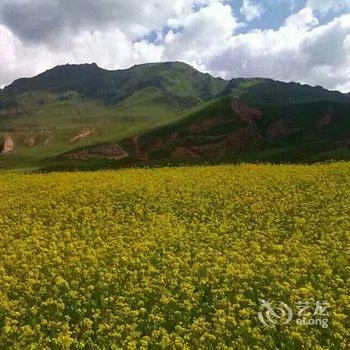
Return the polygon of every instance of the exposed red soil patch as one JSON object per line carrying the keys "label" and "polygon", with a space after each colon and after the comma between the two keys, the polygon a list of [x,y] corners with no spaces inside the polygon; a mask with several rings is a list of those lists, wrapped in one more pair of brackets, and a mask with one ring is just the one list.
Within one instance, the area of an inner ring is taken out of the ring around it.
{"label": "exposed red soil patch", "polygon": [[2,141],[0,143],[0,153],[7,153],[13,150],[15,145],[12,139],[9,135],[6,135]]}
{"label": "exposed red soil patch", "polygon": [[87,129],[88,130],[85,130],[81,131],[78,135],[74,136],[70,141],[72,143],[77,141],[81,139],[83,139],[91,135],[92,133],[92,131]]}
{"label": "exposed red soil patch", "polygon": [[241,122],[242,122],[250,124],[254,122],[260,118],[262,114],[261,110],[244,104],[234,99],[233,99],[231,103],[231,107],[236,114],[237,114]]}
{"label": "exposed red soil patch", "polygon": [[128,157],[128,155],[119,145],[115,144],[108,144],[110,145],[98,146],[88,149],[71,153],[67,155],[68,158],[81,160],[94,159],[100,159],[117,160],[122,159]]}
{"label": "exposed red soil patch", "polygon": [[214,118],[209,118],[201,119],[201,120],[194,123],[187,128],[187,130],[193,133],[198,134],[204,132],[205,132],[216,126],[221,125],[227,124],[233,122],[230,120],[226,120],[221,118],[217,118],[213,117]]}
{"label": "exposed red soil patch", "polygon": [[268,136],[272,137],[273,138],[285,137],[294,134],[300,130],[296,128],[288,125],[281,119],[273,123],[268,127],[267,132]]}
{"label": "exposed red soil patch", "polygon": [[183,146],[178,146],[172,151],[171,156],[173,158],[190,158],[199,156],[194,152],[194,151],[187,147]]}
{"label": "exposed red soil patch", "polygon": [[188,157],[196,157],[200,156],[213,157],[221,157],[229,152],[236,151],[241,151],[258,148],[263,145],[264,140],[254,124],[240,129],[233,133],[220,135],[219,137],[215,138],[204,144],[199,144],[193,141],[193,145],[189,143],[176,147],[171,156],[175,158]]}
{"label": "exposed red soil patch", "polygon": [[179,141],[178,138],[178,134],[179,133],[175,132],[169,136],[165,137],[162,137],[151,142],[149,146],[149,150],[152,151],[159,151],[168,149],[173,147]]}
{"label": "exposed red soil patch", "polygon": [[145,151],[140,147],[139,138],[138,136],[135,136],[130,139],[130,142],[134,152],[135,152],[136,156],[137,159],[143,161],[148,161],[149,159],[148,153]]}
{"label": "exposed red soil patch", "polygon": [[226,152],[227,151],[223,148],[223,144],[221,143],[210,143],[212,144],[207,144],[193,147],[193,151],[197,153],[199,155],[209,157],[218,157],[223,156]]}
{"label": "exposed red soil patch", "polygon": [[326,126],[330,124],[332,120],[332,114],[330,112],[326,112],[322,118],[317,122],[317,126],[320,130],[321,129]]}
{"label": "exposed red soil patch", "polygon": [[262,136],[255,125],[249,125],[249,126],[242,128],[238,130],[232,134],[225,140],[225,144],[224,148],[228,150],[239,151],[258,148],[263,145],[264,141]]}
{"label": "exposed red soil patch", "polygon": [[164,150],[170,147],[171,146],[171,142],[170,142],[169,138],[163,137],[154,141],[150,144],[149,149],[151,151],[155,151]]}
{"label": "exposed red soil patch", "polygon": [[25,146],[31,147],[35,146],[36,142],[35,137],[32,135],[25,135],[23,138],[23,142]]}

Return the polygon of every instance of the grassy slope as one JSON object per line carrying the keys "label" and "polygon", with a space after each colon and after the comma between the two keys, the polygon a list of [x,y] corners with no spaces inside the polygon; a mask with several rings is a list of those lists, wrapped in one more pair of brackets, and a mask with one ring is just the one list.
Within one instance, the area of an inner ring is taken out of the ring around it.
{"label": "grassy slope", "polygon": [[[8,116],[0,118],[0,137],[9,134],[15,139],[15,150],[7,155],[0,155],[0,161],[6,162],[8,168],[17,167],[19,163],[23,167],[36,167],[39,160],[48,157],[52,157],[68,150],[83,146],[94,144],[102,141],[117,140],[147,131],[151,128],[169,121],[176,116],[180,109],[178,105],[162,94],[161,90],[154,88],[148,88],[138,92],[114,106],[109,106],[84,98],[77,94],[71,92],[65,101],[58,100],[52,96],[40,106],[36,106],[34,110],[29,110],[24,101],[21,106],[26,115],[18,116]],[[29,148],[20,141],[23,136],[32,134],[42,141],[36,146]],[[85,139],[73,144],[69,143],[71,139],[85,129],[93,130],[93,134]],[[38,93],[36,98],[44,99],[46,93]],[[47,144],[42,143],[45,138],[51,139]],[[29,104],[33,109],[33,103]]]}
{"label": "grassy slope", "polygon": [[[152,152],[151,159],[147,164],[133,159],[118,161],[77,161],[61,157],[49,160],[46,164],[46,170],[66,170],[81,169],[86,170],[104,168],[117,168],[135,165],[140,166],[149,166],[208,163],[213,164],[229,162],[255,162],[259,161],[278,162],[308,162],[323,161],[332,159],[339,160],[350,160],[350,151],[338,149],[335,145],[335,140],[346,136],[350,126],[350,105],[325,102],[323,103],[309,103],[279,107],[262,107],[263,116],[258,124],[258,128],[267,141],[264,147],[258,150],[246,152],[235,152],[218,159],[209,158],[179,159],[170,159],[169,154],[162,152],[158,154]],[[217,118],[232,119],[234,113],[231,108],[231,97],[224,97],[216,100],[207,102],[181,113],[167,124],[155,128],[141,137],[140,141],[142,146],[146,147],[149,142],[169,136],[175,132],[180,133],[184,139],[191,136],[184,131],[191,124],[206,118]],[[282,118],[287,124],[291,123],[296,125],[301,130],[294,135],[276,139],[272,139],[267,136],[267,129],[270,124]],[[218,135],[224,133],[235,131],[242,126],[236,123],[217,127],[207,132],[208,136]],[[332,124],[320,130],[315,126],[327,110],[332,110],[333,115],[336,116]],[[128,144],[122,144],[127,150]],[[206,138],[206,132],[201,136]]]}
{"label": "grassy slope", "polygon": [[[194,121],[203,118],[231,118],[230,97],[224,97],[215,101],[201,102],[223,92],[227,83],[221,79],[216,79],[195,70],[189,66],[178,62],[139,65],[123,71],[105,71],[93,65],[67,66],[58,67],[35,78],[22,80],[15,83],[11,91],[43,87],[52,91],[28,92],[17,96],[18,104],[22,113],[20,116],[1,116],[0,121],[0,137],[10,133],[14,138],[16,146],[14,151],[4,156],[0,155],[0,164],[7,168],[37,168],[45,158],[45,164],[58,161],[57,156],[71,150],[103,142],[119,141],[138,134],[153,138],[184,128]],[[279,106],[283,103],[324,98],[332,100],[344,100],[346,95],[292,83],[290,84],[259,78],[255,79],[236,79],[231,81],[225,92],[238,98],[256,103],[261,106],[268,106],[275,102],[277,107],[264,107],[264,117],[259,127],[263,134],[268,124],[279,118],[292,118],[304,132],[286,139],[269,141],[270,148],[256,153],[230,155],[230,160],[271,160],[276,161],[318,159],[317,145],[321,145],[323,157],[327,158],[334,153],[337,158],[346,158],[346,154],[327,148],[327,139],[350,129],[349,121],[340,123],[334,128],[323,133],[318,133],[310,127],[322,114],[327,105],[334,106],[327,102],[308,103],[296,105]],[[37,146],[29,148],[22,143],[23,136],[33,134],[40,141]],[[76,143],[69,143],[70,139],[86,129],[93,131],[91,136]],[[208,132],[217,134],[235,131],[240,125],[229,124]],[[83,166],[101,167],[106,165],[98,163]],[[77,92],[66,91],[67,88],[74,88]],[[350,112],[344,106],[342,114]],[[42,144],[47,138],[51,139],[46,145]],[[334,105],[336,109],[342,109],[338,105]]]}
{"label": "grassy slope", "polygon": [[[4,156],[0,154],[0,165],[8,169],[15,168],[36,168],[43,159],[54,157],[69,150],[98,143],[119,140],[142,133],[180,117],[181,111],[206,99],[210,99],[224,89],[227,82],[197,71],[181,62],[139,65],[126,70],[116,71],[105,71],[93,65],[63,66],[57,67],[36,77],[17,81],[6,90],[7,94],[19,92],[16,103],[21,112],[19,116],[8,115],[0,117],[0,138],[9,133],[15,142],[15,150]],[[74,144],[68,142],[86,128],[94,132],[91,136]],[[22,143],[24,135],[31,135],[40,141],[38,145],[30,149]],[[33,91],[42,88],[48,91]],[[75,92],[70,92],[66,90],[74,88]],[[47,145],[42,142],[49,138]]]}
{"label": "grassy slope", "polygon": [[323,101],[327,101],[341,103],[350,103],[350,99],[348,95],[342,94],[337,91],[330,91],[318,86],[319,87],[314,87],[293,82],[287,83],[268,79],[260,78],[244,79],[240,78],[231,80],[222,95],[229,95],[243,100],[268,106],[277,105],[282,106],[287,105]]}
{"label": "grassy slope", "polygon": [[[103,142],[113,141],[118,142],[135,135],[144,134],[152,130],[164,127],[170,129],[181,123],[188,123],[190,118],[203,115],[212,115],[226,109],[225,114],[229,113],[224,99],[204,103],[184,111],[179,107],[175,101],[164,95],[158,88],[147,88],[130,96],[115,106],[108,106],[86,99],[75,93],[69,93],[66,101],[56,101],[54,94],[48,97],[46,93],[38,93],[35,99],[47,97],[43,106],[36,106],[35,110],[26,109],[27,116],[11,116],[0,118],[0,137],[8,134],[13,135],[16,145],[14,151],[5,155],[0,155],[0,164],[7,169],[31,169],[56,163],[57,168],[64,167],[67,163],[70,167],[97,168],[106,166],[111,162],[103,161],[77,162],[55,156],[72,150]],[[20,138],[30,130],[42,140],[47,137],[40,131],[44,127],[50,129],[50,142],[44,146],[42,142],[38,145],[30,148],[22,144]],[[87,138],[74,143],[69,143],[70,139],[85,129],[93,129],[93,134]],[[34,104],[30,102],[31,109]],[[24,102],[21,108],[25,108]]]}
{"label": "grassy slope", "polygon": [[16,81],[10,86],[4,89],[6,93],[19,93],[35,91],[48,91],[54,93],[64,93],[68,91],[75,91],[88,97],[95,100],[99,100],[109,104],[115,104],[139,91],[149,87],[157,88],[167,95],[173,98],[184,107],[192,106],[198,102],[212,98],[223,91],[226,87],[228,82],[220,78],[215,78],[200,72],[188,65],[180,62],[169,62],[165,63],[154,63],[138,65],[124,70],[109,71],[100,68],[96,65],[70,65],[58,66],[35,77],[27,79],[20,79]]}
{"label": "grassy slope", "polygon": [[[262,107],[262,117],[257,124],[259,131],[266,140],[267,144],[259,151],[239,152],[229,155],[219,161],[246,161],[301,162],[322,161],[332,159],[350,159],[350,151],[339,149],[335,146],[336,140],[348,138],[350,127],[350,105],[328,102],[313,102],[286,106]],[[175,132],[181,132],[194,122],[209,117],[231,118],[234,114],[230,106],[230,97],[225,97],[202,105],[190,111],[182,120],[174,122],[151,132],[144,137],[146,141],[163,137]],[[293,135],[273,139],[268,136],[267,129],[270,124],[281,119],[286,123],[294,126],[300,130]],[[333,118],[330,124],[320,129],[317,124],[327,111],[331,111]],[[230,126],[224,126],[218,130],[211,130],[209,134],[232,132],[241,126],[232,123]],[[184,160],[186,162],[195,163],[199,160]],[[211,163],[218,160],[206,159]],[[189,136],[184,134],[184,138]]]}
{"label": "grassy slope", "polygon": [[[204,116],[224,116],[228,117],[232,115],[232,111],[229,105],[230,97],[226,97],[224,98],[220,98],[213,101],[208,101],[184,111],[180,111],[176,114],[173,114],[165,121],[153,126],[150,130],[144,129],[134,130],[134,132],[127,135],[127,137],[122,137],[126,135],[120,135],[112,140],[123,144],[127,148],[123,141],[128,137],[134,135],[143,135],[140,142],[142,142],[149,137],[158,137],[172,132],[189,124],[198,118],[202,118]],[[73,170],[77,169],[88,170],[93,170],[103,168],[116,168],[128,166],[135,164],[139,166],[149,166],[166,165],[170,163],[167,159],[163,161],[159,159],[152,161],[146,165],[143,162],[139,163],[133,159],[115,161],[101,160],[92,160],[80,161],[68,159],[63,154],[56,157],[46,159],[43,163],[45,170]],[[80,144],[79,149],[83,149],[88,145]],[[121,108],[127,108],[123,101],[120,105]],[[172,165],[178,164],[178,161],[171,160]],[[133,103],[132,108],[137,108]]]}

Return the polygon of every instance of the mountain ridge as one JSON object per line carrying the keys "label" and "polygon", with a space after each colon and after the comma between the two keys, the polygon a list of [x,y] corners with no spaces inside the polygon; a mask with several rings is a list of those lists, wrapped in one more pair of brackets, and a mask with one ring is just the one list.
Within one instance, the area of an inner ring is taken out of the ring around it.
{"label": "mountain ridge", "polygon": [[[34,77],[18,79],[0,91],[0,142],[4,154],[0,156],[0,164],[6,169],[22,167],[36,169],[50,164],[59,169],[58,162],[68,163],[65,155],[73,155],[68,162],[70,167],[104,167],[112,163],[116,166],[123,164],[166,160],[171,163],[179,160],[225,158],[235,161],[243,155],[243,159],[251,160],[286,161],[291,160],[324,159],[316,154],[331,151],[342,159],[347,157],[350,136],[349,111],[345,106],[350,105],[350,95],[294,82],[287,83],[265,78],[234,78],[229,81],[203,73],[182,62],[161,62],[143,64],[120,70],[106,70],[94,64],[68,65],[57,66]],[[154,142],[165,143],[156,136],[159,131],[168,146],[159,152],[150,151]],[[296,147],[307,148],[310,142],[314,145],[311,152],[300,151],[299,157],[294,154]],[[195,116],[200,123],[184,130],[180,125],[191,121]],[[276,152],[274,157],[261,157],[264,152]],[[321,133],[317,123],[325,123]]]}
{"label": "mountain ridge", "polygon": [[138,64],[131,66],[127,68],[119,69],[107,69],[99,67],[96,62],[90,63],[73,64],[65,63],[67,64],[58,65],[46,70],[43,72],[36,75],[30,77],[20,78],[15,79],[12,83],[7,85],[3,87],[0,91],[5,91],[9,89],[14,85],[22,81],[27,81],[37,77],[46,75],[48,73],[65,69],[66,68],[86,68],[90,69],[92,68],[100,72],[109,73],[124,72],[143,67],[159,65],[179,64],[191,69],[198,71],[199,73],[206,74],[211,76],[215,79],[220,79],[228,83],[228,86],[232,82],[243,81],[247,81],[258,80],[272,82],[278,82],[282,84],[295,84],[303,87],[321,89],[330,92],[338,93],[346,96],[350,98],[350,91],[347,93],[343,93],[338,90],[331,90],[319,85],[313,85],[292,81],[282,81],[270,78],[258,77],[259,76],[254,77],[254,76],[248,78],[238,77],[230,79],[224,79],[220,77],[213,77],[210,73],[202,72],[194,68],[190,65],[186,63],[179,61],[169,61],[165,62],[155,62]]}
{"label": "mountain ridge", "polygon": [[[258,101],[261,103],[269,105],[274,104],[280,104],[278,105],[318,101],[322,100],[326,101],[341,102],[349,102],[349,98],[350,94],[344,94],[339,91],[326,89],[321,86],[312,86],[308,84],[302,84],[298,82],[284,82],[267,78],[235,78],[230,80],[226,88],[222,93],[221,96],[231,95],[232,97],[239,98],[249,101]],[[298,99],[296,101],[296,93],[299,89]],[[302,94],[308,95],[308,98],[303,98]],[[283,90],[284,92],[284,96],[279,96]],[[314,97],[309,97],[311,93]],[[292,96],[293,102],[291,99]]]}
{"label": "mountain ridge", "polygon": [[[227,82],[221,78],[215,78],[206,73],[199,72],[191,66],[181,62],[165,62],[163,63],[150,63],[135,65],[126,69],[112,70],[108,70],[98,67],[96,63],[72,65],[69,64],[57,66],[33,77],[17,79],[11,84],[4,88],[4,92],[18,94],[33,91],[48,91],[54,93],[61,93],[70,90],[85,94],[87,97],[114,104],[134,92],[139,90],[147,86],[160,87],[169,82],[165,82],[167,71],[176,70],[180,73],[189,75],[193,78],[195,83],[197,83],[196,79],[206,79],[215,81],[224,88]],[[207,95],[199,96],[205,98],[211,98],[221,91],[220,89],[212,93],[208,90]],[[127,86],[131,76],[134,76],[134,84]],[[117,93],[117,89],[125,91]]]}

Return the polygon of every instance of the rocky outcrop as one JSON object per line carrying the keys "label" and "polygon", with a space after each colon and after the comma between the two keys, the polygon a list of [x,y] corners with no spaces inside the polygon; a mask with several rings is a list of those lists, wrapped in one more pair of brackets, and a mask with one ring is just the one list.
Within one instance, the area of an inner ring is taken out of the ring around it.
{"label": "rocky outcrop", "polygon": [[136,155],[137,160],[146,161],[150,160],[149,159],[148,153],[141,148],[139,141],[139,137],[137,136],[130,138],[129,142],[132,148]]}
{"label": "rocky outcrop", "polygon": [[324,115],[317,123],[317,127],[320,129],[321,129],[328,125],[332,122],[332,116],[331,112],[327,111]]}
{"label": "rocky outcrop", "polygon": [[69,141],[72,143],[73,143],[80,140],[85,138],[91,135],[92,133],[92,131],[87,129],[82,131],[77,135],[75,136]]}
{"label": "rocky outcrop", "polygon": [[115,144],[108,144],[106,145],[97,146],[87,149],[70,153],[66,155],[68,158],[73,159],[81,160],[96,159],[119,160],[128,157],[128,155],[119,145]]}
{"label": "rocky outcrop", "polygon": [[206,157],[213,157],[218,158],[235,151],[245,151],[260,148],[265,141],[254,124],[241,128],[233,133],[218,135],[217,137],[209,139],[202,143],[195,140],[196,139],[189,140],[175,147],[171,154],[172,158],[190,158],[203,156]]}
{"label": "rocky outcrop", "polygon": [[14,145],[15,145],[12,139],[9,135],[6,135],[2,141],[0,141],[0,153],[6,153],[10,152],[14,149]]}
{"label": "rocky outcrop", "polygon": [[262,114],[261,110],[257,108],[252,107],[242,103],[240,101],[233,99],[231,103],[231,107],[233,111],[238,115],[239,121],[244,123],[251,124],[261,118]]}
{"label": "rocky outcrop", "polygon": [[227,124],[232,123],[232,120],[226,120],[222,118],[218,118],[212,117],[214,118],[208,118],[202,119],[190,125],[190,126],[186,129],[192,133],[197,134],[208,131],[209,130],[219,125],[223,125]]}
{"label": "rocky outcrop", "polygon": [[179,146],[172,151],[171,156],[173,158],[190,158],[197,157],[197,154],[192,150],[191,149],[184,146],[183,147]]}
{"label": "rocky outcrop", "polygon": [[27,135],[23,137],[23,141],[24,145],[28,147],[32,147],[36,145],[35,137],[31,135]]}
{"label": "rocky outcrop", "polygon": [[262,146],[264,142],[264,140],[262,136],[255,125],[250,125],[236,131],[236,132],[232,134],[225,140],[225,144],[224,146],[225,150],[238,151],[244,151],[258,148]]}
{"label": "rocky outcrop", "polygon": [[299,131],[299,129],[287,124],[283,119],[280,119],[275,122],[269,125],[267,129],[267,135],[272,138],[281,138],[289,136],[294,134]]}

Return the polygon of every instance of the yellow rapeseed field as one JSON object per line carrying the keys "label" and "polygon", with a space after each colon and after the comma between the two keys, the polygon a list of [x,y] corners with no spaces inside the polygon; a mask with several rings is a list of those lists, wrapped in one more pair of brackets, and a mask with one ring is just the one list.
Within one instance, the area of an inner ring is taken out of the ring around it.
{"label": "yellow rapeseed field", "polygon": [[[349,303],[350,163],[333,163],[324,165],[237,165],[110,171],[86,173],[21,174],[5,173],[0,175],[0,349],[277,349],[347,349],[350,340]],[[328,326],[297,324],[295,320],[298,302],[328,302]],[[282,302],[293,308],[294,318],[287,324],[263,325],[259,319],[260,300]]]}

